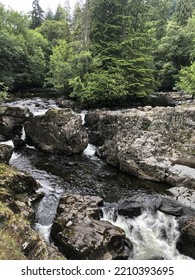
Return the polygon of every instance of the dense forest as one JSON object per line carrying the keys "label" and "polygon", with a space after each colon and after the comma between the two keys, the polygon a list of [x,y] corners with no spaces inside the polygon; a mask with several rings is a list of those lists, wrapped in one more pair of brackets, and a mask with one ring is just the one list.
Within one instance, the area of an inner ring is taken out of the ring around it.
{"label": "dense forest", "polygon": [[73,12],[66,2],[63,7],[59,5],[55,12],[49,10],[43,11],[38,0],[33,0],[32,9],[29,13],[25,14],[9,9],[0,4],[0,91],[1,95],[6,90],[15,91],[39,87],[54,88],[88,106],[96,106],[97,104],[108,105],[124,102],[130,98],[146,96],[155,91],[165,91],[180,90],[193,95],[195,91],[195,0],[94,0],[78,1]]}

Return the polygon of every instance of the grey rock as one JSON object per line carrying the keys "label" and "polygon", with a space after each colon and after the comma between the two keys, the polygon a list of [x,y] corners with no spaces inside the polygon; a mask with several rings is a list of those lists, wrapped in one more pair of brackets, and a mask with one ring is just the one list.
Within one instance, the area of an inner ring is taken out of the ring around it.
{"label": "grey rock", "polygon": [[68,194],[64,194],[61,199],[57,211],[57,216],[51,230],[51,236],[60,250],[62,252],[70,259],[127,259],[129,254],[129,253],[124,231],[105,221],[100,220],[101,210],[99,206],[103,204],[103,201],[100,197],[92,196],[74,195]]}
{"label": "grey rock", "polygon": [[195,176],[194,167],[195,149],[194,145],[195,137],[195,106],[192,102],[184,106],[168,107],[157,107],[153,108],[149,106],[137,109],[133,109],[113,111],[96,110],[87,114],[86,119],[86,124],[89,134],[89,142],[100,145],[97,154],[104,159],[110,165],[117,167],[123,172],[140,178],[158,182],[165,182],[173,186],[191,185],[195,187]]}
{"label": "grey rock", "polygon": [[54,109],[49,109],[44,116],[36,116],[32,118],[25,124],[25,128],[27,143],[33,144],[39,149],[46,152],[53,153],[58,153],[73,154],[80,153],[87,147],[88,143],[88,136],[85,128],[83,127],[81,117],[69,109],[65,110],[61,109],[60,110]]}
{"label": "grey rock", "polygon": [[32,113],[30,113],[29,109],[24,107],[3,107],[0,113],[0,135],[1,139],[9,140],[13,138],[13,137],[17,135],[21,136],[22,127],[26,120],[32,116]]}

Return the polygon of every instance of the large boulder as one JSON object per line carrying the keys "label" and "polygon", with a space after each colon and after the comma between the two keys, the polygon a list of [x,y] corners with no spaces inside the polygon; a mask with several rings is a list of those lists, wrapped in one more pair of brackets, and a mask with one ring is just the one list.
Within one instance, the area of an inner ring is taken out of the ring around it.
{"label": "large boulder", "polygon": [[15,137],[21,136],[22,132],[22,127],[24,123],[28,118],[32,116],[32,114],[27,107],[11,107],[7,106],[9,107],[3,107],[1,111],[0,112],[0,140],[9,140],[14,138]]}
{"label": "large boulder", "polygon": [[88,143],[88,136],[86,130],[83,126],[81,116],[77,114],[73,113],[73,111],[69,109],[59,109],[49,109],[44,116],[36,116],[27,121],[25,125],[25,130],[27,139],[27,143],[36,145],[35,146],[39,149],[46,152],[53,153],[57,153],[74,154],[82,152],[87,147]]}
{"label": "large boulder", "polygon": [[[148,106],[143,108],[113,111],[97,110],[88,114],[85,121],[89,131],[89,142],[94,143],[95,138],[99,139],[96,144],[101,145],[97,152],[99,156],[105,159],[108,164],[118,167],[121,171],[140,178],[167,183],[173,186],[176,186],[188,183],[195,187],[195,174],[194,170],[195,152],[194,146],[195,144],[195,105],[189,103],[189,105],[173,107],[159,107],[153,108]],[[106,131],[109,131],[108,136]]]}
{"label": "large boulder", "polygon": [[101,210],[99,206],[103,204],[101,197],[64,194],[61,199],[57,211],[57,216],[51,230],[51,236],[60,250],[62,252],[70,259],[126,259],[129,253],[126,247],[126,243],[125,234],[123,230],[116,227],[110,223],[99,219],[100,218]]}

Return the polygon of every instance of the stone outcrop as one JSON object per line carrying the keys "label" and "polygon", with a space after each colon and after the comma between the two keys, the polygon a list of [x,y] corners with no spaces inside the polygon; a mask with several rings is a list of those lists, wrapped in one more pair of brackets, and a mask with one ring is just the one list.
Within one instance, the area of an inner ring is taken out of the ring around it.
{"label": "stone outcrop", "polygon": [[31,207],[34,202],[39,200],[41,196],[36,192],[41,186],[36,182],[34,178],[27,174],[22,172],[17,171],[16,169],[9,166],[5,164],[0,164],[0,201],[10,208],[13,212],[17,214],[19,213],[26,219],[33,221],[35,217],[35,213],[32,207]]}
{"label": "stone outcrop", "polygon": [[0,116],[0,140],[9,140],[15,138],[13,137],[17,137],[21,136],[22,127],[24,123],[28,118],[32,116],[28,108],[22,107],[4,107],[1,109]]}
{"label": "stone outcrop", "polygon": [[35,145],[40,150],[51,153],[57,153],[74,154],[82,152],[87,146],[88,142],[88,136],[86,130],[83,126],[81,116],[72,112],[70,109],[59,109],[49,109],[44,116],[36,116],[27,121],[25,125],[25,130],[28,143]]}
{"label": "stone outcrop", "polygon": [[153,106],[175,106],[186,103],[191,103],[193,100],[191,95],[183,93],[184,92],[155,92],[149,96],[147,101],[146,104]]}
{"label": "stone outcrop", "polygon": [[64,194],[61,199],[57,211],[57,215],[51,230],[51,236],[60,250],[62,252],[70,259],[127,259],[129,253],[126,244],[125,234],[123,230],[118,228],[107,222],[100,220],[101,211],[100,206],[104,203],[100,197],[90,196]]}
{"label": "stone outcrop", "polygon": [[31,176],[25,173],[17,171],[16,169],[4,164],[0,164],[0,235],[4,243],[0,242],[0,251],[4,252],[0,256],[1,259],[24,259],[35,260],[60,259],[64,259],[64,256],[55,248],[46,243],[33,228],[35,220],[34,204],[42,198],[42,194],[36,193],[40,186]]}
{"label": "stone outcrop", "polygon": [[13,152],[13,148],[11,146],[3,144],[0,144],[0,163],[6,163],[8,164]]}
{"label": "stone outcrop", "polygon": [[137,177],[154,181],[165,182],[173,186],[181,186],[187,182],[193,187],[195,187],[195,175],[194,168],[187,166],[181,165],[183,158],[183,162],[193,163],[195,159],[195,105],[189,103],[189,105],[173,107],[155,107],[157,108],[148,107],[116,111],[97,110],[89,113],[86,118],[86,125],[89,131],[89,142],[94,143],[100,146],[97,152],[100,157],[105,159],[107,163],[118,168],[124,172]]}

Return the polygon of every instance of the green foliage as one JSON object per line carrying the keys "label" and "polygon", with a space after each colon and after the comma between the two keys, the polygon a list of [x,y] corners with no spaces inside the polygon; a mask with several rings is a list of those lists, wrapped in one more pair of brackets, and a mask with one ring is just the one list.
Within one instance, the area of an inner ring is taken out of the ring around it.
{"label": "green foliage", "polygon": [[36,31],[28,28],[29,21],[28,21],[27,17],[20,14],[14,11],[10,10],[6,11],[3,7],[0,12],[1,12],[1,19],[0,23],[1,27],[0,42],[0,65],[1,69],[0,76],[0,81],[2,82],[11,89],[15,88],[13,89],[24,87],[39,86],[43,85],[44,80],[46,73],[46,57],[48,50],[48,43],[46,39],[44,39],[42,35]]}
{"label": "green foliage", "polygon": [[156,65],[159,72],[159,78],[161,83],[161,87],[166,90],[171,90],[173,87],[178,74],[181,68],[189,65],[190,61],[190,55],[193,44],[193,39],[190,33],[186,32],[186,28],[181,26],[174,21],[169,21],[166,30],[166,35],[161,39],[160,43],[157,48],[156,55]]}
{"label": "green foliage", "polygon": [[86,75],[83,81],[78,77],[74,78],[70,82],[74,89],[72,96],[77,96],[80,100],[83,105],[94,106],[108,106],[116,104],[117,100],[121,102],[121,98],[123,99],[128,93],[127,89],[126,91],[127,83],[123,76],[118,69],[113,69],[110,71],[103,70],[97,73],[92,73]]}
{"label": "green foliage", "polygon": [[31,15],[24,15],[12,10],[7,10],[0,3],[0,65],[1,69],[0,76],[0,81],[11,89],[16,89],[27,87],[38,87],[49,84],[77,99],[84,104],[95,106],[95,104],[118,104],[119,100],[124,102],[129,99],[145,96],[157,89],[164,90],[172,90],[179,79],[180,84],[184,69],[189,73],[195,59],[195,0],[93,0],[79,1],[72,15],[67,0],[64,6],[59,5],[55,12],[48,10],[45,14],[40,6],[38,0],[34,0]]}
{"label": "green foliage", "polygon": [[0,105],[5,98],[6,98],[8,89],[1,81],[0,84]]}
{"label": "green foliage", "polygon": [[195,1],[193,0],[178,0],[177,3],[176,7],[175,18],[178,24],[182,25],[186,25],[188,20],[192,15],[193,11],[195,8]]}
{"label": "green foliage", "polygon": [[194,95],[195,93],[195,61],[191,66],[187,67],[181,69],[179,73],[179,80],[176,85],[176,88],[181,90],[188,94]]}
{"label": "green foliage", "polygon": [[85,26],[90,26],[90,33],[85,30],[80,30],[80,34],[85,33],[79,38],[84,38],[88,36],[86,40],[90,42],[87,44],[92,54],[93,60],[98,58],[100,63],[95,68],[88,68],[87,74],[81,77],[80,73],[78,77],[71,79],[70,83],[73,88],[73,92],[72,96],[76,96],[81,102],[91,104],[117,104],[120,99],[124,100],[129,96],[144,96],[150,93],[155,87],[154,76],[154,66],[149,44],[149,38],[145,32],[145,23],[143,20],[144,11],[146,11],[145,1],[112,0],[108,1],[102,0],[96,1],[86,1],[84,8],[77,7],[77,14],[81,18],[82,13],[87,16],[88,23],[85,23]]}
{"label": "green foliage", "polygon": [[64,40],[60,40],[58,45],[53,48],[53,53],[50,59],[50,69],[48,81],[54,84],[57,89],[64,90],[69,93],[71,86],[69,81],[79,76],[80,76],[81,80],[89,70],[93,67],[93,63],[91,53],[88,51],[82,51],[79,53],[75,53],[74,49],[76,48],[76,45],[70,44]]}

